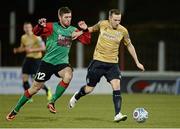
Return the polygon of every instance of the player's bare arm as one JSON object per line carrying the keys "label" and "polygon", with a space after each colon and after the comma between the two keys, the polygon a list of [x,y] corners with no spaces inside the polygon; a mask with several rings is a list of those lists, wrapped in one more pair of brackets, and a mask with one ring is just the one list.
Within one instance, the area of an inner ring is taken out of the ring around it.
{"label": "player's bare arm", "polygon": [[100,21],[94,25],[90,27],[88,27],[88,29],[90,33],[99,31],[100,27],[100,25],[101,21]]}
{"label": "player's bare arm", "polygon": [[22,46],[21,46],[17,48],[14,48],[13,51],[14,54],[25,52],[26,50],[26,48]]}
{"label": "player's bare arm", "polygon": [[139,61],[134,47],[130,42],[127,46],[127,48],[130,54],[133,58],[135,62],[137,67],[143,71],[145,71],[145,68],[144,67]]}
{"label": "player's bare arm", "polygon": [[45,47],[40,47],[38,48],[26,48],[26,53],[30,53],[39,52],[45,51]]}
{"label": "player's bare arm", "polygon": [[101,22],[99,22],[96,24],[90,27],[88,27],[86,23],[84,22],[86,21],[79,21],[78,24],[79,28],[83,29],[81,30],[86,30],[91,33],[94,32],[98,31],[99,29],[99,23]]}

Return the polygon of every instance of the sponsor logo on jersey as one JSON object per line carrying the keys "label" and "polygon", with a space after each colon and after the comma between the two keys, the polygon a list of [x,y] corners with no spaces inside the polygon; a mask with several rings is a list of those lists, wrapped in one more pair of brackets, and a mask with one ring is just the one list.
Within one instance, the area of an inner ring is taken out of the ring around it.
{"label": "sponsor logo on jersey", "polygon": [[72,39],[69,35],[68,37],[66,36],[60,35],[59,33],[57,42],[59,46],[67,47],[71,47],[72,41]]}

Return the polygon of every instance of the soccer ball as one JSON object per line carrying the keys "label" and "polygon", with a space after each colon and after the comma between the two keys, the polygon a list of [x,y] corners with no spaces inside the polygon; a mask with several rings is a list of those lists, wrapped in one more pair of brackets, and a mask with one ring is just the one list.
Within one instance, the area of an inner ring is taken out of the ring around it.
{"label": "soccer ball", "polygon": [[148,112],[143,108],[136,108],[133,112],[133,116],[134,120],[138,122],[138,123],[142,123],[145,122],[148,117]]}

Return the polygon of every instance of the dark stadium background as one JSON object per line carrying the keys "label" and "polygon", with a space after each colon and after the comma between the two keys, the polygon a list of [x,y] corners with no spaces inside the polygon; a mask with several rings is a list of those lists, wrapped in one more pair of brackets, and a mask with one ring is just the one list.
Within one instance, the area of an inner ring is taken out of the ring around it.
{"label": "dark stadium background", "polygon": [[[154,70],[153,71],[157,70],[157,63],[158,43],[161,39],[165,42],[166,48],[166,62],[165,69],[168,71],[175,71],[180,70],[180,44],[180,20],[179,9],[180,1],[176,0],[125,0],[125,11],[121,22],[129,31],[131,39],[135,47],[140,60],[145,66],[148,71]],[[59,7],[63,6],[67,6],[72,9],[73,13],[72,25],[77,25],[78,20],[85,20],[89,26],[95,24],[98,20],[100,11],[105,11],[107,14],[109,9],[118,7],[117,0],[35,0],[35,11],[33,15],[28,14],[28,0],[5,0],[0,5],[1,18],[0,23],[0,35],[2,59],[1,66],[21,66],[22,61],[24,55],[13,55],[12,48],[19,46],[20,41],[20,37],[23,33],[22,26],[24,21],[31,21],[34,26],[39,18],[44,17],[48,19],[48,21],[57,21],[57,11]],[[14,45],[10,45],[9,40],[9,14],[12,10],[16,12],[16,42]],[[92,58],[93,53],[95,45],[97,38],[97,34],[93,34],[92,42],[92,46],[85,46],[84,67],[87,67],[89,62]],[[133,61],[127,52],[125,50],[124,70],[136,70],[136,67]],[[73,45],[71,51],[71,63],[73,67],[76,67],[76,45]]]}

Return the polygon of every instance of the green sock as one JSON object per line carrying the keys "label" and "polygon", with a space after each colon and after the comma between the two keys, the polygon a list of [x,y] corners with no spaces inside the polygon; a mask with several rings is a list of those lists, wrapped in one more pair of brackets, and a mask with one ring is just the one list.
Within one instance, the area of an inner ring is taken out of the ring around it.
{"label": "green sock", "polygon": [[18,100],[17,104],[14,109],[16,112],[19,112],[20,108],[31,98],[28,98],[23,94],[19,100]]}
{"label": "green sock", "polygon": [[66,89],[66,88],[60,85],[57,85],[55,93],[52,97],[53,98],[49,101],[53,103],[58,99],[58,98],[62,96],[62,95]]}

